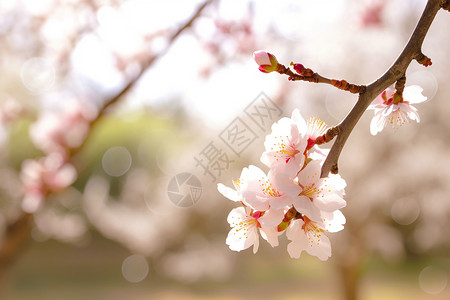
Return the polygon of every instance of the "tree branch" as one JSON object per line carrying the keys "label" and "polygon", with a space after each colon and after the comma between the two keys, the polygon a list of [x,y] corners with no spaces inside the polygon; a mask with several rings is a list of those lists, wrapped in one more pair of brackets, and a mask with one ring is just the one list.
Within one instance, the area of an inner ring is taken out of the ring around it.
{"label": "tree branch", "polygon": [[437,13],[443,4],[443,0],[429,0],[408,42],[392,66],[378,79],[374,82],[368,85],[365,91],[360,94],[357,102],[349,113],[340,124],[336,125],[339,129],[339,133],[322,167],[321,177],[326,177],[330,173],[338,173],[338,160],[341,152],[351,132],[367,108],[376,96],[399,79],[403,77],[412,60],[416,59],[421,60],[424,55],[421,50],[424,39]]}

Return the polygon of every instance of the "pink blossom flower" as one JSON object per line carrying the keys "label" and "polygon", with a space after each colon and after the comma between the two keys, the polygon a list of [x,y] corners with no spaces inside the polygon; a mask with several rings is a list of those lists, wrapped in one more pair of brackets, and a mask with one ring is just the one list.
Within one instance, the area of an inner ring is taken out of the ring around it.
{"label": "pink blossom flower", "polygon": [[227,220],[230,225],[231,229],[227,237],[226,243],[232,251],[241,251],[253,246],[253,252],[256,253],[259,246],[259,240],[258,227],[263,238],[267,240],[273,247],[278,245],[278,234],[275,228],[266,227],[262,227],[258,220],[261,217],[262,213],[258,211],[253,212],[250,208],[239,207],[232,210],[228,216]]}
{"label": "pink blossom flower", "polygon": [[36,160],[25,160],[22,165],[21,178],[25,190],[22,205],[23,210],[30,213],[35,212],[41,205],[48,192],[54,192],[62,190],[74,182],[77,176],[75,168],[70,164],[65,162],[62,156],[56,152],[50,155]]}
{"label": "pink blossom flower", "polygon": [[264,145],[266,150],[261,157],[261,162],[279,173],[285,173],[289,178],[294,178],[303,166],[305,159],[304,153],[307,146],[307,126],[298,109],[293,111],[291,118],[283,118],[273,125],[271,134],[267,136]]}
{"label": "pink blossom flower", "polygon": [[292,204],[292,197],[289,196],[292,195],[297,196],[301,191],[301,189],[298,185],[292,184],[286,192],[281,190],[275,185],[273,181],[276,178],[271,173],[267,176],[262,170],[255,166],[251,165],[248,168],[244,168],[241,174],[240,179],[233,182],[235,189],[227,187],[220,183],[218,185],[218,189],[221,194],[233,201],[239,201],[255,210],[266,211],[270,208],[278,210],[282,209],[286,206]]}
{"label": "pink blossom flower", "polygon": [[293,205],[297,211],[308,216],[311,220],[318,221],[321,219],[321,212],[333,212],[346,206],[346,202],[343,198],[345,192],[346,182],[337,174],[330,174],[329,177],[323,178],[320,177],[321,171],[321,162],[317,160],[314,160],[309,163],[306,166],[298,175],[298,185],[301,185],[302,190],[298,197],[294,197]]}
{"label": "pink blossom flower", "polygon": [[419,86],[407,86],[403,92],[403,97],[394,97],[395,91],[389,88],[384,91],[376,98],[368,108],[368,109],[376,111],[370,125],[370,131],[372,135],[375,135],[383,130],[383,128],[390,124],[392,128],[396,129],[407,121],[413,120],[419,123],[420,121],[419,115],[417,109],[410,104],[420,103],[427,100],[427,97],[423,96],[422,93],[423,89]]}
{"label": "pink blossom flower", "polygon": [[11,97],[9,96],[3,96],[0,102],[0,124],[5,125],[6,125],[12,122],[18,118],[24,111],[24,110],[21,104]]}
{"label": "pink blossom flower", "polygon": [[307,146],[307,150],[311,149],[316,143],[317,139],[325,134],[328,128],[328,127],[324,122],[319,119],[315,117],[312,117],[308,119],[307,124],[307,135],[306,133],[308,143]]}
{"label": "pink blossom flower", "polygon": [[287,249],[289,254],[292,258],[299,258],[302,252],[305,251],[309,254],[318,258],[323,261],[327,260],[331,255],[331,245],[327,234],[330,232],[336,232],[342,229],[345,222],[345,218],[339,210],[334,212],[325,214],[323,221],[317,222],[311,220],[306,216],[304,215],[300,218],[292,222],[286,231],[287,238],[292,241],[288,245]]}
{"label": "pink blossom flower", "polygon": [[97,113],[96,109],[92,105],[81,103],[78,101],[68,101],[67,104],[61,112],[45,112],[39,119],[39,120],[30,127],[30,135],[35,145],[46,153],[50,153],[54,152],[65,153],[68,149],[75,148],[81,145],[88,133],[90,128],[90,122],[96,117]]}
{"label": "pink blossom flower", "polygon": [[259,50],[260,51],[256,51],[253,53],[253,57],[255,61],[259,66],[260,71],[265,73],[269,73],[277,70],[278,64],[278,62],[275,56],[267,52]]}
{"label": "pink blossom flower", "polygon": [[365,10],[360,13],[360,21],[362,26],[365,27],[381,27],[383,24],[383,16],[382,18],[383,13],[386,8],[386,1],[384,0],[375,0],[368,4],[370,5],[364,5],[367,6],[362,8]]}

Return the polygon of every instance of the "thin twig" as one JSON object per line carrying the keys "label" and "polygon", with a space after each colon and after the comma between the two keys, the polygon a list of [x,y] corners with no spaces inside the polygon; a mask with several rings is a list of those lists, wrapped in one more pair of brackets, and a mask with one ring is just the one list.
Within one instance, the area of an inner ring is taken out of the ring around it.
{"label": "thin twig", "polygon": [[355,94],[359,94],[365,91],[366,86],[351,84],[344,80],[330,79],[320,75],[317,73],[309,69],[310,74],[305,75],[301,75],[294,73],[291,69],[286,67],[282,64],[278,63],[277,72],[281,74],[289,75],[288,80],[293,81],[303,81],[315,83],[322,83],[329,84],[339,89],[343,90],[348,91]]}

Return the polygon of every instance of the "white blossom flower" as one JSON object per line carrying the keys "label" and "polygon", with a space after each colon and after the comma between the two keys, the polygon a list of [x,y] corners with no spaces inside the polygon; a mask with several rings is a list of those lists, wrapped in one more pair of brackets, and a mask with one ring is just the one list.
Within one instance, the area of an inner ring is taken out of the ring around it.
{"label": "white blossom flower", "polygon": [[368,108],[368,109],[373,110],[375,114],[370,125],[370,131],[372,135],[375,135],[383,130],[387,125],[391,125],[395,130],[406,122],[412,120],[418,123],[420,122],[418,111],[412,104],[420,103],[427,100],[427,97],[423,96],[422,93],[423,89],[419,86],[413,85],[415,86],[409,86],[404,89],[402,97],[394,97],[395,91],[389,88],[384,91],[376,98]]}
{"label": "white blossom flower", "polygon": [[307,135],[306,133],[308,145],[307,143],[307,149],[311,149],[315,144],[316,143],[316,139],[326,133],[328,127],[324,122],[319,119],[315,117],[310,117],[307,122]]}
{"label": "white blossom flower", "polygon": [[310,220],[307,216],[303,215],[302,218],[292,221],[286,232],[287,238],[292,241],[288,245],[287,249],[289,254],[292,258],[299,258],[302,252],[305,251],[309,254],[318,258],[323,261],[327,260],[331,255],[331,245],[327,234],[330,232],[336,232],[342,230],[345,219],[340,211],[336,211],[332,213],[325,213],[322,221],[318,222]]}
{"label": "white blossom flower", "polygon": [[317,160],[313,160],[298,174],[298,183],[302,188],[302,192],[295,198],[293,203],[296,210],[301,213],[306,215],[312,220],[317,221],[321,219],[321,212],[332,212],[346,206],[346,202],[343,198],[345,192],[346,182],[337,174],[330,174],[329,177],[323,178],[320,177],[321,171],[321,162]]}
{"label": "white blossom flower", "polygon": [[260,230],[261,236],[269,242],[273,247],[278,245],[278,233],[275,228],[267,227],[262,227],[258,220],[261,217],[262,213],[258,211],[254,212],[249,208],[240,207],[232,210],[229,214],[227,220],[232,228],[227,236],[226,243],[231,250],[239,252],[253,246],[253,252],[256,253],[259,247],[259,240],[258,227]]}
{"label": "white blossom flower", "polygon": [[305,159],[304,153],[306,149],[307,143],[306,132],[307,134],[307,126],[305,121],[297,109],[293,111],[291,118],[283,118],[273,125],[271,134],[267,136],[264,145],[266,150],[261,157],[261,162],[271,168],[271,170],[278,170],[292,178],[295,177],[298,172],[303,166]]}
{"label": "white blossom flower", "polygon": [[274,185],[272,178],[276,177],[271,173],[267,176],[262,170],[255,166],[251,165],[247,168],[244,168],[242,172],[239,180],[233,182],[236,190],[225,186],[219,182],[218,189],[221,194],[233,201],[239,201],[255,210],[266,211],[270,208],[279,209],[292,204],[292,195],[296,196],[301,192],[301,188],[299,186],[292,183],[289,187],[285,189],[288,193],[279,189]]}

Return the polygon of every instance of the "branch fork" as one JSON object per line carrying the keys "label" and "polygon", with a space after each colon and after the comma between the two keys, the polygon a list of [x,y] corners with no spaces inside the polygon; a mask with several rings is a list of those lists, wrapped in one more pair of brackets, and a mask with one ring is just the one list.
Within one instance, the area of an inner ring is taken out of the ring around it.
{"label": "branch fork", "polygon": [[360,95],[355,105],[345,118],[336,126],[331,128],[321,137],[319,142],[323,143],[331,141],[335,137],[337,137],[331,148],[329,153],[322,166],[321,177],[327,177],[329,173],[338,173],[338,160],[341,152],[352,130],[375,97],[395,83],[395,88],[394,101],[403,102],[403,91],[405,87],[406,80],[405,73],[413,59],[425,67],[432,65],[431,59],[422,53],[421,48],[426,35],[437,13],[441,8],[450,11],[450,0],[428,0],[423,12],[408,42],[392,66],[381,76],[376,80],[367,86],[351,84],[345,80],[339,80],[326,78],[300,64],[291,63],[296,73],[278,62],[272,54],[265,54],[271,57],[270,64],[262,67],[268,68],[261,71],[266,72],[278,71],[278,73],[287,75],[289,81],[303,81],[329,84],[339,89]]}

